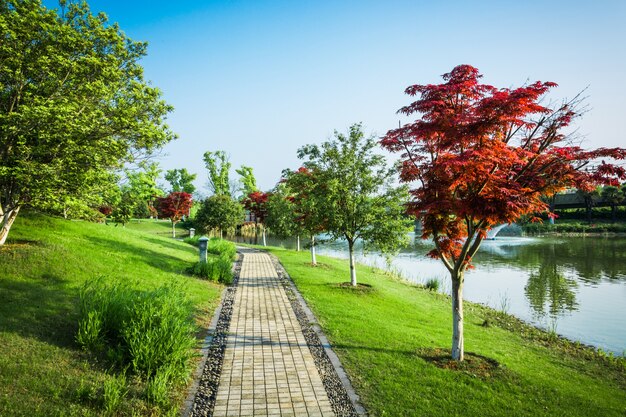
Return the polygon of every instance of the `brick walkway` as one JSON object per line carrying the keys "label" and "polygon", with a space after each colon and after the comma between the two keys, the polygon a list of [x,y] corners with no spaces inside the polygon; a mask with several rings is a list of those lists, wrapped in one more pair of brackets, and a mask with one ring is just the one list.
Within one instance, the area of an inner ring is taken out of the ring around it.
{"label": "brick walkway", "polygon": [[334,416],[329,400],[298,322],[268,254],[246,252],[244,256],[238,284],[222,370],[214,410],[214,417],[233,416],[298,416],[319,417]]}

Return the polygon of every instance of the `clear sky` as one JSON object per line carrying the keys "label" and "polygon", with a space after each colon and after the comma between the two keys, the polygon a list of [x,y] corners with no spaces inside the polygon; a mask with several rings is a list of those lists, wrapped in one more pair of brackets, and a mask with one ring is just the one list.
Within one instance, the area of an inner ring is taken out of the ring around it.
{"label": "clear sky", "polygon": [[366,133],[379,135],[407,120],[396,114],[397,109],[410,102],[403,92],[408,85],[441,82],[440,76],[459,64],[472,64],[484,74],[484,81],[498,87],[516,87],[527,81],[553,81],[561,85],[549,95],[555,100],[571,97],[585,88],[590,111],[577,125],[587,147],[626,146],[624,127],[626,116],[626,0],[566,1],[449,1],[344,1],[302,0],[280,1],[247,0],[217,1],[91,0],[92,11],[105,11],[133,39],[149,42],[148,56],[143,61],[146,77],[163,91],[165,99],[176,108],[167,121],[180,138],[168,145],[159,161],[164,169],[185,168],[198,174],[197,184],[206,195],[206,171],[201,157],[206,150],[223,150],[229,153],[233,168],[243,165],[253,166],[260,189],[272,189],[284,168],[298,168],[296,149],[308,143],[318,143],[329,139],[335,129],[343,131],[352,123],[363,122]]}

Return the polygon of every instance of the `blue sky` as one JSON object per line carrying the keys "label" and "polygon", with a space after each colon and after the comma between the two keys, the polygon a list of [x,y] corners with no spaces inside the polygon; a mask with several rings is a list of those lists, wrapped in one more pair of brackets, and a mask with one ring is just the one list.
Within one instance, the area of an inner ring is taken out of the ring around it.
{"label": "blue sky", "polygon": [[234,166],[253,166],[261,190],[273,188],[283,168],[298,168],[296,149],[308,143],[321,142],[331,137],[334,129],[344,130],[352,123],[363,122],[366,133],[379,135],[407,120],[397,115],[396,110],[410,101],[402,92],[410,84],[440,83],[440,75],[460,64],[472,64],[484,74],[484,81],[499,87],[517,87],[528,80],[554,81],[561,85],[549,95],[555,100],[571,97],[586,87],[590,111],[577,124],[587,147],[626,146],[623,122],[626,116],[626,0],[572,1],[368,1],[187,1],[183,2],[90,0],[92,11],[105,11],[131,38],[149,42],[148,56],[143,61],[146,77],[163,91],[165,99],[176,108],[167,121],[180,138],[167,146],[159,160],[164,169],[185,168],[198,174],[197,186],[205,188],[207,174],[201,157],[206,150],[225,150]]}

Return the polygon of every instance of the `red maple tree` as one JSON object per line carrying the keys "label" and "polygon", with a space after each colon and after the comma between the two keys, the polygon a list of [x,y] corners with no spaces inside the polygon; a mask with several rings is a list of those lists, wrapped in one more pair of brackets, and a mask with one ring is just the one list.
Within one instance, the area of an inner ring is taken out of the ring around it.
{"label": "red maple tree", "polygon": [[254,215],[255,227],[255,237],[258,230],[258,224],[263,223],[263,230],[262,234],[263,242],[263,246],[266,246],[266,237],[264,221],[267,215],[267,204],[270,194],[260,191],[252,191],[242,201],[244,208]]}
{"label": "red maple tree", "polygon": [[553,108],[541,104],[541,98],[557,84],[550,82],[537,82],[514,89],[499,88],[479,83],[480,71],[469,65],[459,65],[443,76],[445,83],[434,85],[413,85],[404,90],[409,96],[419,96],[416,101],[398,111],[405,115],[421,114],[420,119],[390,131],[381,139],[381,145],[388,150],[401,153],[401,181],[418,184],[411,192],[412,198],[408,211],[423,222],[423,239],[432,238],[435,247],[428,256],[441,259],[452,279],[453,327],[452,358],[461,361],[464,355],[462,294],[464,275],[488,230],[498,224],[515,222],[521,215],[544,212],[549,209],[541,196],[550,195],[569,187],[587,190],[598,184],[615,184],[626,177],[624,168],[602,161],[596,169],[589,170],[590,163],[602,158],[624,159],[626,150],[621,148],[585,150],[575,145],[563,131],[580,114],[577,110],[578,98]]}
{"label": "red maple tree", "polygon": [[172,229],[173,237],[176,238],[175,225],[182,220],[183,216],[188,215],[192,205],[192,195],[185,192],[172,192],[166,197],[157,197],[157,205],[158,211],[161,217],[169,218],[172,223]]}

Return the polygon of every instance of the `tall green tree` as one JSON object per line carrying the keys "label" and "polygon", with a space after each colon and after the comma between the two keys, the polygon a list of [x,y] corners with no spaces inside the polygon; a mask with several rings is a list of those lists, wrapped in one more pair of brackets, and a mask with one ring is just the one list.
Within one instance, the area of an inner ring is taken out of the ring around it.
{"label": "tall green tree", "polygon": [[206,167],[209,172],[209,188],[211,192],[216,195],[222,195],[231,196],[231,186],[229,174],[230,170],[232,164],[229,161],[228,157],[224,151],[219,150],[214,152],[206,151],[203,157]]}
{"label": "tall green tree", "polygon": [[38,0],[6,0],[0,2],[0,119],[0,245],[5,242],[13,222],[24,205],[42,207],[64,195],[78,195],[99,172],[120,168],[139,153],[149,152],[163,145],[175,137],[164,122],[166,114],[173,109],[161,98],[161,91],[145,82],[140,61],[146,54],[147,43],[131,41],[116,24],[109,24],[105,14],[92,15],[86,3],[67,5],[63,14],[47,9]]}
{"label": "tall green tree", "polygon": [[285,183],[279,183],[269,195],[266,205],[266,214],[265,223],[270,230],[272,234],[281,238],[296,237],[297,241],[297,251],[300,251],[300,236],[303,232],[302,228],[297,220],[296,208],[294,201],[293,195]]}
{"label": "tall green tree", "polygon": [[298,157],[305,160],[304,166],[312,172],[315,179],[315,189],[313,193],[325,215],[325,228],[332,239],[345,239],[348,245],[350,261],[350,279],[353,286],[357,285],[354,251],[355,242],[360,239],[366,247],[372,247],[387,253],[397,251],[399,247],[407,242],[407,233],[410,229],[410,221],[405,215],[404,205],[409,199],[407,187],[394,187],[391,181],[398,168],[388,166],[384,157],[373,152],[378,147],[374,137],[365,137],[361,124],[353,124],[348,130],[347,135],[335,131],[333,140],[325,142],[321,145],[308,145],[298,150]]}
{"label": "tall green tree", "polygon": [[310,243],[311,261],[312,265],[317,265],[316,258],[316,235],[325,231],[326,220],[325,216],[323,194],[324,190],[318,185],[320,184],[315,173],[305,167],[300,167],[297,171],[283,170],[283,176],[284,182],[287,188],[293,193],[291,197],[295,213],[295,220],[298,226],[299,230],[310,238]]}
{"label": "tall green tree", "polygon": [[157,179],[162,171],[157,162],[141,161],[138,165],[138,170],[126,170],[127,184],[123,187],[135,201],[134,206],[134,217],[143,218],[151,216],[156,216],[156,209],[154,205],[156,198],[164,196],[165,192],[157,185]]}
{"label": "tall green tree", "polygon": [[240,175],[241,179],[240,179],[243,189],[243,195],[247,196],[254,192],[258,191],[257,185],[256,183],[256,179],[253,172],[253,168],[243,165],[238,169],[236,169],[236,173]]}
{"label": "tall green tree", "polygon": [[227,195],[220,195],[216,194],[205,199],[195,216],[195,220],[198,227],[203,233],[208,233],[214,230],[219,230],[221,238],[224,231],[234,230],[237,226],[243,222],[244,216],[244,211],[242,205]]}
{"label": "tall green tree", "polygon": [[196,178],[198,174],[193,174],[188,172],[186,168],[180,169],[173,169],[166,172],[164,176],[166,180],[170,183],[171,187],[171,192],[184,192],[189,194],[193,194],[195,192],[196,188],[193,182]]}

